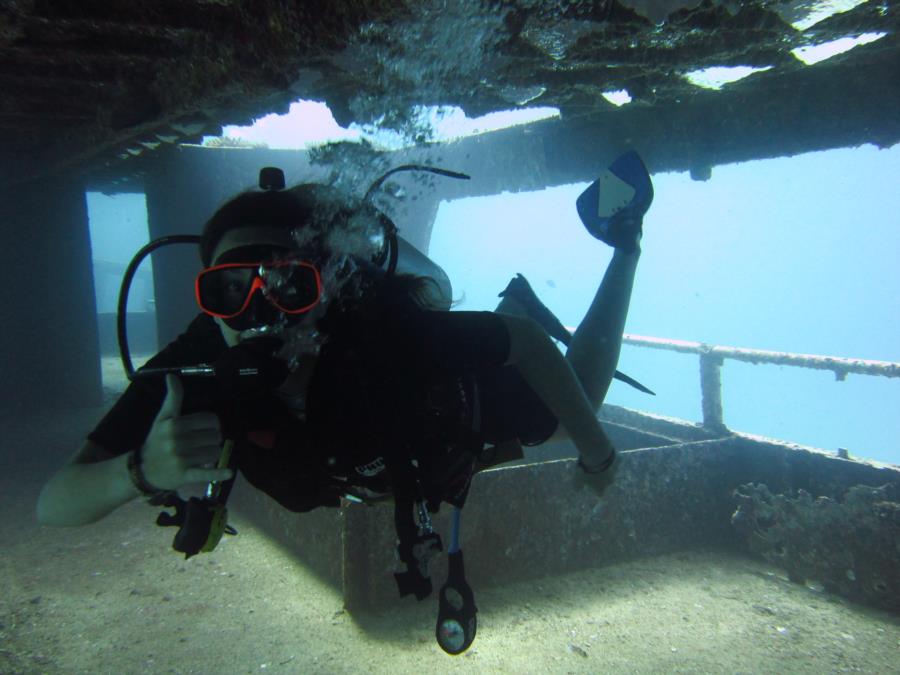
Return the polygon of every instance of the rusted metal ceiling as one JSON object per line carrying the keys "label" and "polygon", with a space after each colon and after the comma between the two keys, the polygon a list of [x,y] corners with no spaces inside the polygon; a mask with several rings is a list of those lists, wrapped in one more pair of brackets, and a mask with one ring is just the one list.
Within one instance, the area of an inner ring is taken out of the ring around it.
{"label": "rusted metal ceiling", "polygon": [[[788,22],[809,3],[758,2],[688,5],[676,0],[632,0],[627,6],[615,0],[542,2],[530,0],[427,0],[420,2],[305,2],[285,0],[0,0],[0,188],[63,170],[136,180],[152,166],[152,158],[176,144],[218,134],[223,124],[245,123],[266,113],[285,110],[292,99],[326,100],[340,123],[376,121],[409,131],[414,105],[459,105],[472,115],[527,105],[553,106],[579,125],[613,114],[636,123],[674,106],[693,107],[694,128],[685,129],[684,154],[706,125],[721,126],[733,118],[753,118],[754,110],[736,109],[732,102],[761,100],[753,92],[782,91],[782,98],[766,103],[794,114],[805,106],[813,116],[830,114],[816,97],[817,75],[829,68],[840,81],[829,78],[830,97],[845,79],[865,107],[866,82],[878,88],[877,109],[849,142],[897,143],[897,114],[883,108],[898,99],[898,0],[871,0],[800,31]],[[886,33],[883,39],[822,64],[806,67],[791,54],[793,48],[866,32]],[[686,71],[735,64],[769,68],[712,96],[684,79]],[[601,94],[612,89],[627,89],[634,101],[618,111]],[[778,82],[802,82],[809,71],[802,98],[785,95]],[[848,144],[848,135],[835,133],[834,145]]]}

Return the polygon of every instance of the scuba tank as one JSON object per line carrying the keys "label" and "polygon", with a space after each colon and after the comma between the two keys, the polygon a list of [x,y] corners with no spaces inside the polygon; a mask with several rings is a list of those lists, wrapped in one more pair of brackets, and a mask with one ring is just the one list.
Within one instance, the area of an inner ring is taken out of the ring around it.
{"label": "scuba tank", "polygon": [[[452,287],[448,276],[442,268],[406,240],[396,235],[396,227],[390,224],[394,231],[393,237],[396,262],[392,265],[389,259],[384,270],[390,274],[395,273],[408,274],[433,279],[439,290],[439,298],[435,299],[434,307],[448,311],[452,302]],[[371,204],[372,197],[388,177],[398,172],[411,171],[427,172],[462,180],[469,180],[470,176],[466,174],[423,165],[412,164],[398,166],[382,175],[368,189],[363,199],[364,203]]]}
{"label": "scuba tank", "polygon": [[431,298],[431,305],[436,309],[446,311],[450,309],[452,302],[452,288],[450,280],[445,271],[436,263],[403,238],[398,236],[398,260],[396,272],[402,274],[408,274],[432,279],[436,285],[438,296]]}

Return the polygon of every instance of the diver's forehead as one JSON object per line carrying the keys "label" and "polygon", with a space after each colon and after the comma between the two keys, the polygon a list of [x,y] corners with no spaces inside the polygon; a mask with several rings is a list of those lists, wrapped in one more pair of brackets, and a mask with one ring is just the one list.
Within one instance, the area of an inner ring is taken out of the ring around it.
{"label": "diver's forehead", "polygon": [[225,233],[214,248],[212,258],[213,264],[217,264],[224,255],[237,249],[248,249],[252,247],[257,247],[261,250],[270,247],[273,251],[296,248],[291,233],[283,229],[271,227],[245,227],[231,230]]}

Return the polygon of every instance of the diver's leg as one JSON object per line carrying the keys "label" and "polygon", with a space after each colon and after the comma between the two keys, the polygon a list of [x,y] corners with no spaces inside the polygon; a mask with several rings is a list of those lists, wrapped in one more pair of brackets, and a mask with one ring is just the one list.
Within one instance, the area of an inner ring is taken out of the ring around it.
{"label": "diver's leg", "polygon": [[593,409],[598,412],[605,397],[616,369],[640,251],[639,245],[634,253],[627,253],[616,249],[598,290],[586,315],[574,333],[566,354],[566,358],[575,372]]}

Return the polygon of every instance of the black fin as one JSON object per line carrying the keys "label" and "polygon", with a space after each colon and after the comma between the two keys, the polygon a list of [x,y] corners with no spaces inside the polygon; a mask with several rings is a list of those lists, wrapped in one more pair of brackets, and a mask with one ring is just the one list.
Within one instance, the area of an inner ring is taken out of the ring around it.
{"label": "black fin", "polygon": [[[572,340],[572,335],[551,311],[540,301],[527,280],[522,274],[517,274],[509,283],[504,291],[498,294],[498,297],[511,298],[522,305],[529,317],[534,320],[545,329],[550,336],[568,346]],[[656,395],[653,391],[627,375],[616,370],[613,377],[647,394]]]}

